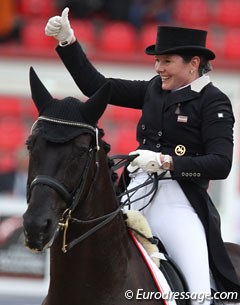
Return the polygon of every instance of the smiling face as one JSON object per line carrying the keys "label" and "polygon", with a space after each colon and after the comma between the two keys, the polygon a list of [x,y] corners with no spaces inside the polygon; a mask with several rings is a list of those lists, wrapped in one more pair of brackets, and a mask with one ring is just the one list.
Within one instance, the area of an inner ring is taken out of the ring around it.
{"label": "smiling face", "polygon": [[200,59],[198,56],[194,56],[189,62],[185,62],[180,55],[167,54],[165,55],[159,55],[155,56],[155,69],[161,78],[162,82],[162,90],[175,90],[189,84],[193,81],[199,77],[198,69],[200,61]]}

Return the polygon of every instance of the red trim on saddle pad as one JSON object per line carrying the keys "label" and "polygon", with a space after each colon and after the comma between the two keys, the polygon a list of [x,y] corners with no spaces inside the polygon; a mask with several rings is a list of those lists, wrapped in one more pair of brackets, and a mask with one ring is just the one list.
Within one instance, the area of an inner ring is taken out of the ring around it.
{"label": "red trim on saddle pad", "polygon": [[[155,264],[145,250],[142,245],[136,238],[131,230],[129,230],[129,233],[133,241],[140,253],[145,262],[158,290],[161,294],[162,295],[171,291],[170,287],[165,278],[165,283],[163,283],[167,288],[164,289],[162,284],[160,282],[160,278],[159,274],[162,273]],[[158,301],[162,301],[164,304],[165,305],[172,305],[177,303],[173,300],[169,300],[162,298]],[[159,271],[158,273],[156,272]]]}

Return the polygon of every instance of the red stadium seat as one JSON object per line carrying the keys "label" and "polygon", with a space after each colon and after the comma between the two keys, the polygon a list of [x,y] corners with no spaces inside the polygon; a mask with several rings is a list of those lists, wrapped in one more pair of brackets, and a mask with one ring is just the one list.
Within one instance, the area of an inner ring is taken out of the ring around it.
{"label": "red stadium seat", "polygon": [[102,51],[108,53],[133,53],[136,51],[137,47],[137,42],[136,33],[134,27],[128,23],[124,22],[109,22],[104,25],[102,30],[101,35],[99,42],[99,46],[101,50]]}
{"label": "red stadium seat", "polygon": [[21,122],[21,121],[14,119],[7,119],[5,120],[1,120],[0,123],[0,150],[7,151],[12,151],[25,144],[25,129]]}
{"label": "red stadium seat", "polygon": [[210,49],[211,50],[213,50],[216,55],[217,59],[220,56],[222,56],[222,34],[221,32],[217,32],[211,31],[213,32],[208,32],[207,36],[206,47]]}
{"label": "red stadium seat", "polygon": [[138,121],[141,115],[141,111],[140,110],[127,108],[113,106],[111,109],[111,117],[108,118],[112,120],[116,123],[120,123],[123,124],[129,122],[127,123],[132,123],[136,124]]}
{"label": "red stadium seat", "polygon": [[6,151],[2,152],[0,147],[0,173],[2,173],[14,170],[15,166],[14,153],[12,152]]}
{"label": "red stadium seat", "polygon": [[19,9],[21,14],[28,17],[37,17],[35,16],[44,17],[49,17],[53,16],[57,14],[57,11],[55,5],[55,1],[44,0],[38,1],[40,0],[20,0]]}
{"label": "red stadium seat", "polygon": [[139,51],[144,51],[146,48],[147,47],[156,43],[156,42],[157,24],[145,24],[142,28],[140,35],[140,46],[141,50]]}
{"label": "red stadium seat", "polygon": [[223,45],[223,54],[226,59],[236,59],[240,60],[240,28],[235,28],[237,29],[230,29],[225,32],[225,35],[223,35],[223,41],[222,39]]}
{"label": "red stadium seat", "polygon": [[219,0],[218,3],[215,16],[215,22],[220,25],[223,26],[240,26],[240,1],[238,0]]}
{"label": "red stadium seat", "polygon": [[174,10],[174,15],[178,24],[187,26],[191,26],[195,27],[200,25],[202,26],[206,26],[209,24],[210,20],[210,9],[208,5],[208,1],[202,0],[178,0],[176,3]]}
{"label": "red stadium seat", "polygon": [[0,119],[3,117],[14,116],[12,117],[17,117],[19,118],[21,114],[21,103],[19,99],[19,98],[16,97],[2,96],[0,98]]}
{"label": "red stadium seat", "polygon": [[46,23],[46,20],[37,19],[35,20],[28,20],[22,30],[21,35],[21,40],[23,45],[27,48],[33,49],[37,49],[39,50],[49,48],[53,49],[56,44],[57,44],[54,38],[46,36],[44,31]]}
{"label": "red stadium seat", "polygon": [[33,120],[36,120],[38,116],[38,111],[35,105],[32,101],[31,99],[24,101],[24,116],[25,118],[29,118]]}
{"label": "red stadium seat", "polygon": [[120,125],[116,128],[115,141],[114,145],[112,145],[112,152],[116,154],[130,154],[128,153],[134,150],[138,147],[138,144],[136,140],[136,125],[134,124],[125,124],[121,126]]}
{"label": "red stadium seat", "polygon": [[75,35],[81,44],[81,45],[86,52],[92,51],[95,47],[96,40],[95,35],[95,31],[93,23],[87,20],[79,20],[75,19],[71,21],[71,26],[74,30]]}

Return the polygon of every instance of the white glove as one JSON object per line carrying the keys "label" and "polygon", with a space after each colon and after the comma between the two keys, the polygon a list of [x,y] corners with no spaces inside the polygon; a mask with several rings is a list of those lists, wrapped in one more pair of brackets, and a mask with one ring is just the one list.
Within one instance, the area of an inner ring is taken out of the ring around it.
{"label": "white glove", "polygon": [[162,170],[161,168],[162,164],[160,160],[160,157],[161,153],[157,153],[152,151],[146,150],[137,150],[132,152],[128,155],[139,154],[130,164],[127,169],[131,172],[135,171],[136,169],[140,168],[147,172],[161,172]]}
{"label": "white glove", "polygon": [[[131,161],[127,168],[128,172],[132,173],[139,169],[139,166],[131,164],[133,163]],[[128,154],[130,155],[140,155],[136,152],[138,151],[133,151]]]}
{"label": "white glove", "polygon": [[60,42],[60,45],[65,45],[69,44],[72,40],[74,36],[74,34],[73,30],[70,25],[70,23],[68,17],[69,9],[67,6],[62,12],[61,16],[55,16],[49,19],[47,24],[45,28],[45,34],[48,36],[52,36]]}

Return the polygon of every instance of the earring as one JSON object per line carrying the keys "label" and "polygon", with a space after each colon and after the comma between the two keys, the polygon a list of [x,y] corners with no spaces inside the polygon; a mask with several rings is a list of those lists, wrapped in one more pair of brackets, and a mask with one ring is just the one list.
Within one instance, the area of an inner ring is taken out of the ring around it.
{"label": "earring", "polygon": [[190,70],[190,74],[193,74],[194,70]]}

